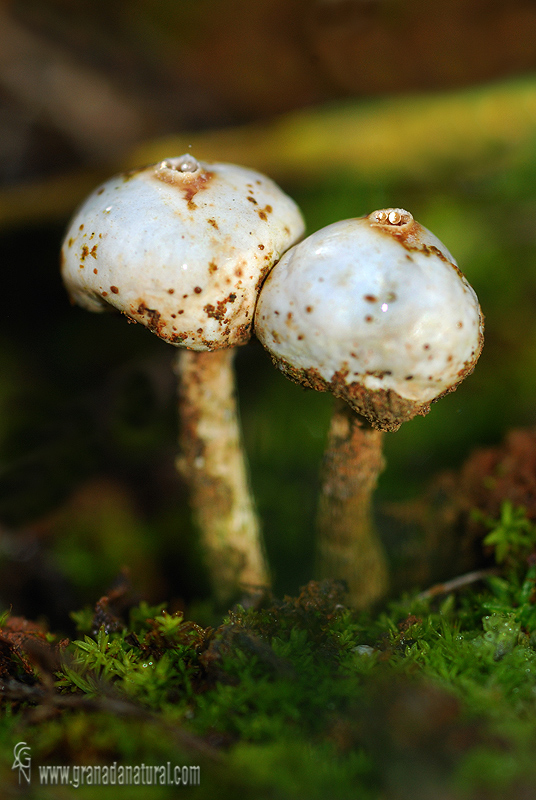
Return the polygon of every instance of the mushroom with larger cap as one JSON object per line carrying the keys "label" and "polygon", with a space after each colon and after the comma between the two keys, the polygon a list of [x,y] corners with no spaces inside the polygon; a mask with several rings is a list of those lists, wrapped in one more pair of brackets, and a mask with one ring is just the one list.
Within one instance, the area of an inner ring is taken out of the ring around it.
{"label": "mushroom with larger cap", "polygon": [[198,521],[214,591],[221,603],[230,600],[240,586],[266,584],[269,576],[260,537],[260,529],[248,487],[247,473],[237,418],[231,348],[249,341],[257,295],[263,279],[277,260],[303,234],[304,224],[298,207],[274,182],[257,172],[231,164],[199,162],[188,154],[114,177],[95,190],[73,216],[62,247],[62,276],[72,300],[89,310],[98,312],[112,307],[145,326],[166,341],[182,349],[176,361],[180,382],[181,441],[182,453],[177,465],[190,488],[192,505]]}
{"label": "mushroom with larger cap", "polygon": [[383,464],[381,449],[382,431],[394,431],[405,421],[428,412],[431,403],[452,390],[473,370],[483,345],[483,318],[476,294],[443,244],[404,209],[389,208],[376,211],[365,217],[337,222],[315,233],[290,249],[270,273],[259,295],[255,320],[256,333],[278,367],[292,380],[320,391],[330,391],[343,401],[336,404],[328,440],[318,521],[318,567],[323,577],[343,577],[349,582],[352,603],[362,607],[384,595],[387,585],[386,559],[372,526],[371,496]]}

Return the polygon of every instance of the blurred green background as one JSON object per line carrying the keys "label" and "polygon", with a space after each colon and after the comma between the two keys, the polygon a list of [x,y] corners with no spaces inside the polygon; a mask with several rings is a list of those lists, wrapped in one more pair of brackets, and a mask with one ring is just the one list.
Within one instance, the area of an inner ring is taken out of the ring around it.
{"label": "blurred green background", "polygon": [[[0,321],[0,604],[15,611],[68,627],[68,612],[103,595],[126,568],[136,591],[152,602],[168,600],[172,608],[203,604],[209,592],[183,486],[175,471],[177,425],[172,347],[117,315],[94,315],[70,306],[59,277],[58,255],[64,228],[78,201],[102,179],[127,166],[178,154],[190,146],[196,157],[235,161],[268,173],[301,205],[310,232],[326,224],[388,206],[405,207],[447,245],[477,292],[486,318],[486,345],[474,374],[453,394],[385,440],[387,465],[376,494],[377,505],[418,496],[435,473],[458,467],[474,447],[499,442],[510,427],[535,425],[536,369],[536,55],[536,11],[525,3],[488,3],[486,16],[479,14],[482,2],[452,3],[432,11],[422,2],[217,2],[75,2],[5,2],[0,5],[0,255],[4,303]],[[331,410],[331,397],[302,390],[278,374],[256,341],[239,351],[236,363],[245,442],[277,593],[292,592],[312,577],[317,478]],[[381,532],[393,553],[398,546],[388,525]]]}

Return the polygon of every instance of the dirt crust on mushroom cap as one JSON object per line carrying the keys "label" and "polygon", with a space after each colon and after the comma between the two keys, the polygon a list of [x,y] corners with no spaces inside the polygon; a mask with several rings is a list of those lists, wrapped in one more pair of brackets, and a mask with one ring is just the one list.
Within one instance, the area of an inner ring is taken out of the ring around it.
{"label": "dirt crust on mushroom cap", "polygon": [[271,355],[273,362],[290,380],[305,387],[324,392],[329,392],[345,401],[358,413],[368,420],[375,429],[383,431],[396,431],[402,423],[418,415],[426,415],[430,409],[430,404],[419,404],[401,397],[392,390],[369,390],[358,382],[346,383],[347,372],[342,371],[334,374],[331,381],[325,380],[315,368],[303,369],[297,369],[284,360]]}
{"label": "dirt crust on mushroom cap", "polygon": [[[329,392],[348,403],[355,412],[367,419],[371,426],[379,431],[392,432],[398,430],[403,423],[418,415],[425,416],[430,410],[431,405],[444,396],[456,390],[459,384],[474,370],[475,364],[466,364],[459,374],[459,380],[440,395],[427,403],[418,403],[399,396],[395,391],[379,389],[375,390],[368,389],[359,382],[347,383],[348,372],[344,370],[335,373],[330,381],[324,379],[315,368],[297,369],[284,360],[271,354],[272,361],[290,380],[305,387],[324,392]],[[480,350],[483,343],[482,336]]]}

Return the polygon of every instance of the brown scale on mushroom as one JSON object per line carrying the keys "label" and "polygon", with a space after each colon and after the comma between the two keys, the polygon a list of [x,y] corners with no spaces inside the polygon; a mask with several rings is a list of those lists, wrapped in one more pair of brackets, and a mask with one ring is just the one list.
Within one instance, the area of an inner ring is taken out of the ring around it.
{"label": "brown scale on mushroom", "polygon": [[220,301],[218,301],[216,307],[211,304],[207,304],[203,309],[207,316],[215,319],[222,323],[227,312],[227,303],[233,303],[236,299],[236,294],[232,293],[227,297]]}

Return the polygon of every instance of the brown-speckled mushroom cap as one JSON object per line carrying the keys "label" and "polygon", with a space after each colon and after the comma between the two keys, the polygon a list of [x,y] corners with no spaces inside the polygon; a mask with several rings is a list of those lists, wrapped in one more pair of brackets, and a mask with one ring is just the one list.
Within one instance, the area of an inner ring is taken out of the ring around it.
{"label": "brown-speckled mushroom cap", "polygon": [[255,171],[229,164],[198,162],[189,154],[114,177],[95,190],[77,211],[66,234],[61,254],[63,279],[73,301],[94,312],[114,307],[172,344],[198,350],[210,350],[244,343],[250,336],[257,293],[266,274],[285,251],[303,235],[304,224],[298,207],[273,181]]}
{"label": "brown-speckled mushroom cap", "polygon": [[362,218],[346,220],[321,229],[290,249],[270,273],[259,295],[255,320],[256,334],[283,372],[298,383],[341,397],[380,430],[396,430],[402,422],[429,410],[430,403],[452,390],[473,370],[483,345],[483,318],[476,294],[443,244],[403,209],[382,209]]}

